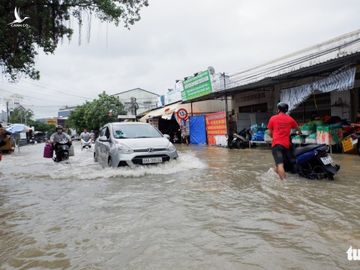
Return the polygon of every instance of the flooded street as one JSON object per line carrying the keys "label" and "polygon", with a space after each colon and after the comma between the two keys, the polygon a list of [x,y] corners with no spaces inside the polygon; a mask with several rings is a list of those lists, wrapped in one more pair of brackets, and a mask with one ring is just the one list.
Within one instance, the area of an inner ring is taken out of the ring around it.
{"label": "flooded street", "polygon": [[4,157],[0,164],[0,269],[327,269],[360,269],[360,261],[348,261],[346,252],[350,246],[360,249],[360,202],[359,165],[360,157],[348,155],[333,155],[334,159],[342,166],[334,181],[311,181],[292,176],[282,183],[269,168],[273,165],[271,152],[267,150],[230,150],[222,148],[202,146],[178,146],[180,158],[176,161],[154,167],[131,169],[119,169],[103,168],[92,160],[92,151],[80,151],[80,146],[76,144],[75,157],[70,157],[70,164],[56,164],[50,160],[42,158],[43,144],[22,147],[20,152]]}

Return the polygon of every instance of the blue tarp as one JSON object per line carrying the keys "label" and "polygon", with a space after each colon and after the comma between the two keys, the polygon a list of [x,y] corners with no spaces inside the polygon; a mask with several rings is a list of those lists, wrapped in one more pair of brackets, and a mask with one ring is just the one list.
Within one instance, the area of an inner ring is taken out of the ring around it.
{"label": "blue tarp", "polygon": [[190,143],[193,144],[205,144],[207,143],[206,138],[206,133],[205,116],[192,116],[189,118],[190,134]]}

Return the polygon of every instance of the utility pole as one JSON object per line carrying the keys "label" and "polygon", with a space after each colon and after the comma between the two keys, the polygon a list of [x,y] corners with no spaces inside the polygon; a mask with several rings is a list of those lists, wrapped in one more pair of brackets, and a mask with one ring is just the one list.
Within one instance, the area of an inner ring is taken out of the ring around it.
{"label": "utility pole", "polygon": [[[227,128],[227,134],[229,134],[229,121],[228,104],[228,97],[226,93],[225,93],[224,97],[225,105],[226,124]],[[221,72],[221,76],[223,79],[223,83],[224,91],[226,91],[226,75],[224,71],[222,74]]]}
{"label": "utility pole", "polygon": [[9,102],[7,99],[6,103],[7,117],[7,122],[8,124],[10,119],[9,114]]}

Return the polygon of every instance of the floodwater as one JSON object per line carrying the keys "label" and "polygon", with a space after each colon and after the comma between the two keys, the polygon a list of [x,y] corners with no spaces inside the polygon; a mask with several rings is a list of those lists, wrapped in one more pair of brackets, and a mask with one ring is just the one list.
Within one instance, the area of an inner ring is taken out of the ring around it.
{"label": "floodwater", "polygon": [[80,151],[77,144],[75,157],[71,157],[69,164],[56,164],[50,160],[42,158],[43,144],[23,147],[19,153],[4,157],[0,164],[0,269],[206,269],[360,269],[360,261],[348,261],[346,252],[350,246],[360,249],[360,209],[359,156],[333,155],[334,159],[343,167],[334,181],[305,180],[291,175],[286,181],[279,181],[269,168],[273,165],[270,150],[233,150],[215,147],[179,146],[179,160],[158,166],[133,169],[118,169],[104,168],[93,162],[91,151]]}

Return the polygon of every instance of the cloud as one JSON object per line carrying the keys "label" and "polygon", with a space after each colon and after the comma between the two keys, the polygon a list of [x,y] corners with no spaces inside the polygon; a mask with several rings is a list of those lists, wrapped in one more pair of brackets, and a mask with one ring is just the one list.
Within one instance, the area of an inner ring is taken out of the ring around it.
{"label": "cloud", "polygon": [[[25,98],[24,103],[32,105],[37,116],[55,115],[59,104],[70,105],[82,103],[86,99],[75,96],[94,98],[103,90],[113,93],[139,87],[158,93],[163,93],[174,86],[175,81],[195,72],[206,68],[210,65],[220,72],[234,73],[354,30],[358,29],[358,16],[360,9],[360,2],[353,0],[339,1],[335,0],[301,1],[277,0],[226,0],[222,1],[208,0],[152,0],[149,7],[141,11],[142,19],[129,30],[109,24],[101,23],[97,19],[92,19],[90,44],[86,42],[87,24],[82,27],[82,45],[78,46],[78,33],[76,28],[70,44],[66,41],[60,44],[54,55],[38,54],[37,65],[41,73],[41,79],[38,83],[25,80],[10,89],[39,98]],[[2,81],[0,89],[8,84]],[[43,107],[53,105],[50,110]]]}

